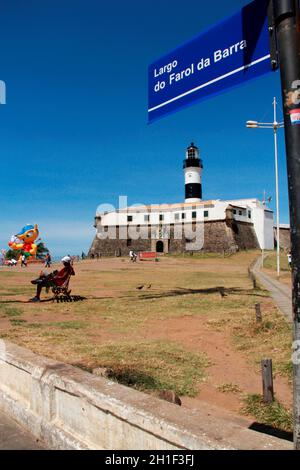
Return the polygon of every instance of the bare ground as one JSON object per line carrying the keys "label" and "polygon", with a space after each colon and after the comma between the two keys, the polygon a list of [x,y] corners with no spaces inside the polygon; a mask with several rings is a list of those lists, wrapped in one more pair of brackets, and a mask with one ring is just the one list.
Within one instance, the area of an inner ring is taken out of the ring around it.
{"label": "bare ground", "polygon": [[[33,326],[43,325],[51,331],[51,323],[84,321],[88,326],[79,334],[84,334],[89,342],[96,345],[109,341],[144,340],[168,340],[179,344],[188,350],[206,354],[210,362],[205,381],[199,385],[198,394],[193,398],[181,397],[184,406],[193,408],[210,406],[214,414],[239,416],[243,395],[251,393],[261,394],[261,377],[258,369],[249,357],[248,352],[237,348],[232,338],[233,330],[230,321],[222,323],[222,312],[214,311],[223,300],[225,304],[229,299],[239,301],[239,290],[251,288],[245,276],[247,266],[254,257],[255,253],[248,253],[240,257],[192,260],[172,258],[164,259],[158,264],[150,261],[133,264],[121,259],[103,259],[99,261],[84,261],[75,265],[76,275],[72,280],[72,293],[87,296],[86,302],[54,304],[50,295],[42,297],[47,301],[37,304],[26,303],[34,294],[34,287],[29,282],[41,271],[41,266],[31,265],[27,269],[15,268],[2,268],[0,272],[1,304],[7,309],[21,308],[21,316],[0,315],[0,335],[41,354],[74,364],[93,365],[93,360],[87,355],[80,353],[69,341],[66,348],[64,340],[58,341],[48,336],[37,335],[40,329]],[[122,305],[122,300],[135,306],[140,301],[149,306],[151,313],[140,319],[130,327],[118,317],[116,327],[114,314],[111,310],[116,299],[119,303],[114,308]],[[292,390],[286,377],[276,374],[275,387],[277,399],[285,405],[291,408]],[[203,308],[199,302],[199,316],[195,311],[195,300],[210,297],[211,307]],[[219,292],[210,292],[217,285],[229,289],[226,299],[221,300]],[[276,312],[276,308],[268,297],[261,298],[266,311]],[[12,318],[25,320],[24,326],[12,324]],[[189,298],[194,310],[189,312]],[[157,315],[151,311],[157,304]],[[139,290],[135,288],[140,284],[146,286]],[[195,272],[199,273],[199,279],[193,277]],[[274,346],[270,345],[270,356]],[[233,390],[225,389],[229,384]],[[183,290],[194,289],[193,293]],[[251,420],[243,417],[246,422]],[[74,335],[74,345],[77,339]],[[215,280],[212,273],[216,273]]]}

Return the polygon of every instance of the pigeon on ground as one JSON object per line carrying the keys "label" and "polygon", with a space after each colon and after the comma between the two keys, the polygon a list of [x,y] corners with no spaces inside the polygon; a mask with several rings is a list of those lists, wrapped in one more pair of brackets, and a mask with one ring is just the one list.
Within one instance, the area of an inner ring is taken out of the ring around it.
{"label": "pigeon on ground", "polygon": [[219,292],[222,298],[226,296],[226,292],[225,294],[224,288],[220,287],[222,288],[219,288]]}

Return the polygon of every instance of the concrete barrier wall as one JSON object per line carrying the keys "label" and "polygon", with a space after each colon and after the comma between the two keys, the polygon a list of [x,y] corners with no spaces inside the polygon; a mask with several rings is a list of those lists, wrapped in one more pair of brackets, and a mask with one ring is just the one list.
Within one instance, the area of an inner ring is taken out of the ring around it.
{"label": "concrete barrier wall", "polygon": [[133,450],[214,449],[291,449],[290,443],[252,431],[233,422],[219,420],[200,410],[188,410],[120,385],[114,382],[93,375],[71,366],[36,355],[30,351],[0,339],[0,408],[29,430],[38,438],[44,440],[52,449],[82,449]]}

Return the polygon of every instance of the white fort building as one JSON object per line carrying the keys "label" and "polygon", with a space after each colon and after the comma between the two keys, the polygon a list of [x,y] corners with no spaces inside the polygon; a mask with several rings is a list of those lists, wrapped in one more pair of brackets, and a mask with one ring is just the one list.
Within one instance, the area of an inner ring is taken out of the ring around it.
{"label": "white fort building", "polygon": [[136,251],[151,251],[161,253],[172,253],[188,251],[201,251],[235,252],[239,250],[256,248],[265,249],[274,249],[273,213],[264,203],[255,198],[231,200],[202,200],[202,178],[203,164],[199,154],[199,149],[192,143],[187,149],[183,165],[185,184],[185,201],[181,203],[126,207],[118,210],[108,211],[97,211],[95,219],[96,236],[89,251],[89,256],[106,255],[125,255],[132,249]]}

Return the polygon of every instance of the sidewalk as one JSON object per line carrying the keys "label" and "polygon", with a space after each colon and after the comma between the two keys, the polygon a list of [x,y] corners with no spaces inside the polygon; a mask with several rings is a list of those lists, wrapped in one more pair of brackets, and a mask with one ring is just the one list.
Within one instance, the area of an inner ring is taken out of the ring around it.
{"label": "sidewalk", "polygon": [[47,448],[29,433],[16,423],[16,422],[0,411],[0,450],[44,450]]}
{"label": "sidewalk", "polygon": [[292,298],[291,289],[287,286],[276,280],[271,278],[266,274],[260,271],[261,265],[261,257],[259,257],[253,266],[252,271],[260,283],[269,291],[271,296],[279,309],[283,314],[288,322],[292,322]]}

